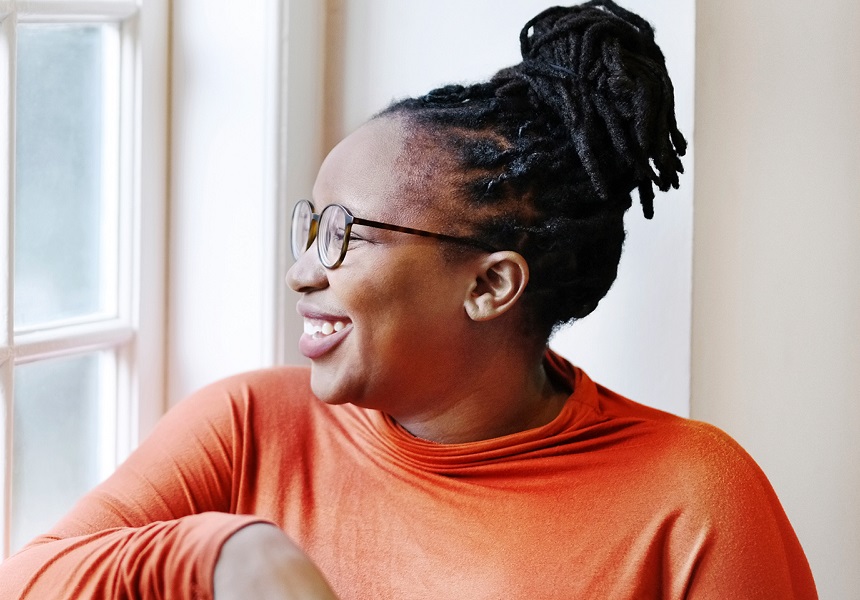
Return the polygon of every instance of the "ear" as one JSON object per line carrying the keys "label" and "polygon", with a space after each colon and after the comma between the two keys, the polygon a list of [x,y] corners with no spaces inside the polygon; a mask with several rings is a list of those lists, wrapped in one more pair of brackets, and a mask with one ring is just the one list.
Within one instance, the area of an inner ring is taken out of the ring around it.
{"label": "ear", "polygon": [[465,301],[465,308],[468,315],[473,321],[487,321],[502,315],[513,307],[524,291],[529,279],[529,269],[526,260],[518,253],[511,251],[501,251],[482,257],[478,263],[474,280]]}

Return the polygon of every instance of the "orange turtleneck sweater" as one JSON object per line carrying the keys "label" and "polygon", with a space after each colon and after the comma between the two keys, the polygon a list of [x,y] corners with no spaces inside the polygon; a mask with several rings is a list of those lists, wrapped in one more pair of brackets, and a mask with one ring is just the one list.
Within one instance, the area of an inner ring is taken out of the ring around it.
{"label": "orange turtleneck sweater", "polygon": [[755,463],[733,440],[715,428],[639,405],[604,389],[551,352],[546,363],[575,390],[556,419],[545,426],[496,439],[446,446],[416,439],[383,414],[351,406],[327,406],[312,397],[307,369],[286,367],[240,375],[205,388],[169,412],[152,436],[105,482],[85,497],[52,531],[0,565],[0,598],[212,598],[212,574],[221,544],[239,528],[262,519],[279,525],[310,555],[343,600],[416,599],[704,599],[809,600],[817,597],[806,558],[770,484]]}

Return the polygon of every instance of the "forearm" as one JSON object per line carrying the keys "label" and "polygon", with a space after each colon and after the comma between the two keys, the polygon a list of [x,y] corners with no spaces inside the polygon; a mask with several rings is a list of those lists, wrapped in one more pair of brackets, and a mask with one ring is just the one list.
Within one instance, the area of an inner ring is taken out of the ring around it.
{"label": "forearm", "polygon": [[59,539],[41,538],[0,565],[0,595],[1,599],[44,600],[67,598],[121,599],[152,598],[197,598],[207,600],[213,597],[212,577],[221,547],[232,534],[259,519],[253,517],[216,513],[203,513],[173,520],[156,522],[137,528],[114,528],[79,536]]}
{"label": "forearm", "polygon": [[234,534],[222,547],[214,575],[215,600],[242,600],[249,598],[264,600],[338,600],[323,575],[306,555],[280,529],[263,523],[250,525]]}

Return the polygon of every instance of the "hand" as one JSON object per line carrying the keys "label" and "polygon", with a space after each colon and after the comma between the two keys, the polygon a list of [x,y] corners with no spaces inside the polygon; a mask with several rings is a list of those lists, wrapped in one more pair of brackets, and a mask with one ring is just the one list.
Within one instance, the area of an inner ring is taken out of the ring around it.
{"label": "hand", "polygon": [[222,548],[214,573],[214,600],[244,600],[251,598],[262,600],[338,600],[322,574],[304,553],[277,527],[267,524],[253,524],[239,530],[228,539]]}

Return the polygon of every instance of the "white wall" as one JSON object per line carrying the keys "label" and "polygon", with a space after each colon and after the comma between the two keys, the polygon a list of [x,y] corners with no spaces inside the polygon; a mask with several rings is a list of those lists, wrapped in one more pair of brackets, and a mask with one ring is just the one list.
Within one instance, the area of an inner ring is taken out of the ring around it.
{"label": "white wall", "polygon": [[322,108],[324,4],[316,0],[255,0],[238,6],[226,0],[187,0],[172,3],[172,141],[169,230],[167,398],[171,404],[198,388],[226,375],[298,358],[295,341],[302,326],[294,322],[294,300],[286,297],[283,277],[288,264],[284,225],[294,196],[307,195],[322,157]]}
{"label": "white wall", "polygon": [[692,416],[718,424],[739,440],[759,462],[774,485],[810,559],[822,600],[860,599],[860,233],[860,4],[855,0],[822,0],[814,4],[799,0],[698,2],[696,114],[696,188]]}
{"label": "white wall", "polygon": [[[526,21],[544,9],[559,3],[553,0],[420,0],[330,0],[330,17],[327,89],[326,137],[329,147],[397,97],[420,94],[445,83],[484,80],[501,68],[519,61],[519,31]],[[581,366],[602,383],[637,400],[684,415],[688,414],[689,398],[691,261],[692,245],[692,155],[688,156],[681,190],[658,198],[654,221],[646,221],[636,205],[627,216],[629,236],[617,283],[595,313],[555,337],[553,346]],[[694,0],[635,0],[624,5],[653,22],[675,84],[680,129],[690,137],[693,122]]]}
{"label": "white wall", "polygon": [[249,3],[237,11],[202,0],[187,0],[173,3],[172,152],[168,306],[168,397],[172,402],[196,388],[231,371],[252,368],[262,363],[262,299],[263,227],[262,222],[266,141],[265,124],[265,15],[263,3]]}

